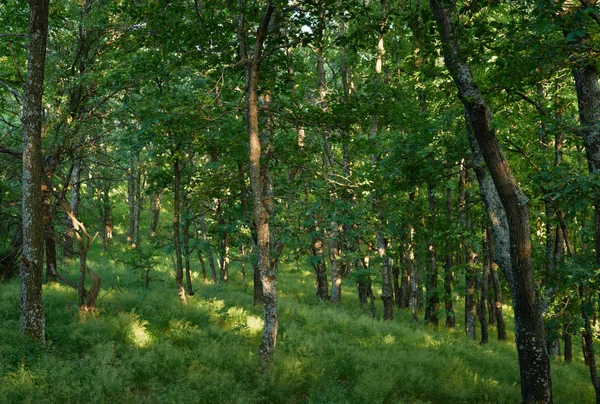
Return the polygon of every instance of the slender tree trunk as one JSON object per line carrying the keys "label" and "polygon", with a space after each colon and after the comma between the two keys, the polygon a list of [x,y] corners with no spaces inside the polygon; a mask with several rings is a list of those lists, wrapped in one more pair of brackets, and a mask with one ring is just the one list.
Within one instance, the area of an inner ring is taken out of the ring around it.
{"label": "slender tree trunk", "polygon": [[56,243],[56,237],[53,220],[54,213],[51,204],[51,194],[52,180],[59,161],[55,156],[50,156],[44,165],[44,172],[45,180],[42,181],[42,219],[45,250],[46,272],[46,282],[53,282],[57,280],[55,275],[57,266]]}
{"label": "slender tree trunk", "polygon": [[563,335],[562,335],[564,346],[564,361],[567,363],[572,363],[573,358],[572,351],[572,336],[569,329],[570,328],[570,324],[566,324],[564,328]]}
{"label": "slender tree trunk", "polygon": [[150,223],[151,237],[155,237],[157,233],[159,219],[160,215],[160,211],[162,203],[162,196],[160,192],[158,192],[151,196],[150,207]]}
{"label": "slender tree trunk", "polygon": [[249,174],[254,206],[254,216],[257,238],[257,255],[258,266],[264,297],[264,326],[262,340],[259,350],[259,370],[264,371],[271,369],[276,343],[278,326],[277,303],[277,274],[271,264],[270,252],[269,210],[266,204],[273,202],[264,200],[265,180],[269,175],[267,167],[261,167],[261,143],[259,138],[258,121],[258,94],[259,70],[264,45],[272,15],[275,9],[271,1],[267,1],[261,23],[256,32],[256,40],[253,57],[245,60],[247,84],[246,93],[246,119],[250,145],[249,150]]}
{"label": "slender tree trunk", "polygon": [[497,334],[498,341],[506,341],[506,328],[502,310],[503,299],[501,286],[498,271],[498,266],[495,262],[495,250],[494,243],[490,241],[489,246],[490,261],[491,265],[490,272],[493,287],[494,297],[494,304]]}
{"label": "slender tree trunk", "polygon": [[408,257],[407,261],[409,265],[410,269],[410,292],[409,305],[412,315],[412,319],[415,323],[418,322],[417,307],[418,302],[417,301],[418,298],[417,293],[417,271],[414,252],[414,227],[409,223],[409,242],[410,244],[408,252]]}
{"label": "slender tree trunk", "polygon": [[140,162],[140,153],[138,152],[136,156],[136,167],[135,190],[134,216],[133,237],[133,245],[139,246],[140,242],[140,222],[142,207],[143,202],[141,194],[142,182],[142,168]]}
{"label": "slender tree trunk", "polygon": [[472,131],[488,168],[507,216],[510,230],[509,234],[510,238],[512,266],[507,272],[511,274],[515,323],[516,344],[519,360],[521,379],[521,397],[524,402],[552,403],[552,394],[549,356],[547,352],[540,303],[533,274],[529,217],[529,201],[522,192],[502,152],[491,123],[492,116],[473,78],[471,71],[462,54],[455,36],[454,17],[456,10],[455,3],[441,3],[437,0],[430,0],[430,4],[436,20],[442,42],[445,63],[456,84],[459,96],[465,107],[468,131]]}
{"label": "slender tree trunk", "polygon": [[132,245],[134,248],[137,246],[134,242],[135,215],[135,188],[136,190],[135,181],[136,177],[135,170],[135,159],[132,157],[130,161],[128,173],[128,194],[127,198],[129,210],[129,224],[128,228],[127,237],[128,244]]}
{"label": "slender tree trunk", "polygon": [[28,70],[24,90],[21,117],[23,137],[22,201],[23,248],[20,275],[20,302],[21,310],[20,321],[21,331],[34,340],[45,343],[45,323],[42,290],[43,239],[41,209],[42,199],[41,193],[42,179],[41,133],[42,129],[42,106],[46,45],[48,30],[48,0],[29,0],[30,15],[29,24]]}
{"label": "slender tree trunk", "polygon": [[481,331],[481,339],[480,344],[483,345],[488,343],[488,322],[486,317],[488,306],[488,285],[489,275],[491,268],[491,263],[489,251],[489,237],[487,227],[485,224],[482,234],[483,267],[482,276],[479,283],[480,288],[479,316]]}
{"label": "slender tree trunk", "polygon": [[211,246],[209,244],[208,236],[207,231],[204,214],[200,214],[200,224],[204,245],[205,247],[211,273],[212,283],[215,284],[217,283],[217,277],[216,268],[213,255]]}
{"label": "slender tree trunk", "polygon": [[465,331],[468,338],[474,340],[476,339],[476,300],[475,291],[476,287],[475,272],[476,274],[475,261],[476,255],[471,246],[467,246],[466,251],[466,265],[467,265],[465,277],[466,288],[465,305]]}
{"label": "slender tree trunk", "polygon": [[[332,304],[341,304],[341,296],[343,264],[341,255],[342,255],[341,243],[339,239],[340,237],[338,226],[334,220],[330,224],[330,233],[328,239],[328,246],[331,269],[331,295],[329,299]],[[326,290],[327,281],[325,273],[325,294]]]}
{"label": "slender tree trunk", "polygon": [[[78,159],[74,164],[71,181],[73,188],[72,186],[70,205],[72,211],[76,218],[79,214],[81,179],[82,162]],[[66,221],[66,226],[69,230],[65,233],[63,245],[64,247],[64,258],[71,259],[74,246],[73,240],[74,230],[73,230],[69,219],[67,216]]]}
{"label": "slender tree trunk", "polygon": [[438,281],[437,258],[436,248],[433,241],[433,234],[435,223],[435,198],[431,184],[428,185],[429,213],[430,217],[428,225],[427,237],[428,251],[429,255],[427,275],[426,292],[427,299],[425,313],[425,323],[429,323],[438,326],[439,320],[438,321],[439,306]]}
{"label": "slender tree trunk", "polygon": [[185,260],[185,270],[187,293],[190,297],[195,295],[193,288],[191,277],[190,246],[190,238],[189,234],[191,223],[189,208],[189,203],[187,199],[188,198],[184,198],[184,208],[183,241],[183,252]]}
{"label": "slender tree trunk", "polygon": [[179,300],[183,303],[187,302],[183,282],[183,272],[182,251],[180,235],[180,212],[181,202],[180,193],[181,177],[180,160],[176,150],[173,163],[174,181],[173,187],[174,191],[173,210],[173,240],[175,247],[176,266],[175,271],[176,284]]}
{"label": "slender tree trunk", "polygon": [[[456,324],[452,296],[452,285],[454,278],[452,252],[449,237],[447,237],[445,247],[446,251],[444,269],[444,300],[446,315],[446,327],[454,328]],[[452,222],[452,190],[448,187],[446,190],[446,221],[448,225]]]}

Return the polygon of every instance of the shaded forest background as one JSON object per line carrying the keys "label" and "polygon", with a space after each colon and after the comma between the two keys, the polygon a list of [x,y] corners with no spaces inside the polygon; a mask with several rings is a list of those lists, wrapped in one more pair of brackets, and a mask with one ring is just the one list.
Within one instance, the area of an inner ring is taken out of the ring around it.
{"label": "shaded forest background", "polygon": [[[175,397],[195,401],[339,402],[440,401],[501,402],[537,401],[588,401],[600,396],[594,349],[598,331],[598,266],[600,262],[600,96],[597,77],[600,12],[595,1],[540,1],[523,4],[500,1],[309,1],[293,2],[59,0],[50,2],[41,120],[41,204],[43,252],[45,331],[37,343],[21,335],[25,305],[19,308],[19,280],[28,269],[23,163],[28,74],[29,14],[37,2],[16,1],[0,6],[0,252],[3,401],[168,401]],[[526,367],[534,351],[541,364],[539,374]],[[493,154],[502,156],[503,170],[495,170]],[[518,342],[534,332],[532,347]],[[511,210],[509,190],[518,203]]]}

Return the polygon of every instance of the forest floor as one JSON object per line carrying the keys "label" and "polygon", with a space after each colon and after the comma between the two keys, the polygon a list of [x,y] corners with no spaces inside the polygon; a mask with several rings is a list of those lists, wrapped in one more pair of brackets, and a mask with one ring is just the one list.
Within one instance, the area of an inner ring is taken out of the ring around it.
{"label": "forest floor", "polygon": [[[315,298],[314,275],[306,266],[298,268],[294,262],[281,263],[279,273],[279,334],[273,371],[267,375],[258,373],[258,351],[262,327],[262,308],[253,306],[252,287],[244,285],[239,265],[232,265],[229,285],[205,285],[194,271],[196,294],[184,305],[178,302],[171,259],[163,253],[152,272],[149,287],[145,289],[137,272],[112,259],[121,253],[114,248],[112,254],[101,252],[98,242],[90,255],[89,264],[102,278],[102,288],[95,313],[78,312],[76,290],[57,283],[44,285],[45,314],[47,321],[47,345],[40,346],[30,342],[19,331],[19,283],[17,278],[0,284],[0,403],[411,403],[520,403],[518,366],[512,327],[507,342],[496,342],[495,329],[490,328],[490,342],[483,346],[464,337],[460,300],[456,305],[458,323],[455,330],[427,326],[413,323],[408,312],[396,311],[394,321],[383,322],[380,317],[381,301],[375,301],[380,311],[375,319],[359,306],[355,286],[344,284],[341,308],[319,301]],[[593,388],[579,352],[579,344],[575,344],[576,357],[571,365],[554,359],[552,366],[554,398],[556,403],[594,403]],[[62,267],[64,275],[77,279],[78,261]],[[507,325],[512,323],[511,309],[505,305]]]}

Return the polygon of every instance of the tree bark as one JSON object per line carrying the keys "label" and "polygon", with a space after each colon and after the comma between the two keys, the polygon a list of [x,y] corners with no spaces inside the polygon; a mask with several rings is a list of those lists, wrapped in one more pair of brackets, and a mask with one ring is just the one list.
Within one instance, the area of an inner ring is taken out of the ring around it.
{"label": "tree bark", "polygon": [[160,211],[162,203],[162,196],[160,192],[158,192],[151,196],[150,207],[150,223],[151,237],[155,237],[157,233],[159,219],[160,215]]}
{"label": "tree bark", "polygon": [[316,295],[319,300],[325,301],[329,300],[328,284],[327,279],[327,269],[324,256],[323,247],[323,243],[321,233],[315,226],[313,230],[314,239],[313,239],[311,248],[312,254],[312,265],[315,270],[316,276]]}
{"label": "tree bark", "polygon": [[249,173],[254,205],[254,219],[257,237],[257,256],[258,268],[264,296],[264,326],[261,344],[259,350],[259,369],[264,372],[271,369],[275,350],[278,326],[277,303],[277,274],[271,264],[270,251],[269,210],[267,204],[273,202],[264,199],[265,180],[268,175],[268,167],[261,167],[261,143],[259,138],[258,121],[258,94],[259,72],[264,44],[267,34],[270,21],[275,9],[271,1],[267,1],[261,22],[256,32],[256,41],[252,58],[246,58],[245,62],[247,83],[246,92],[246,120],[249,139]]}
{"label": "tree bark", "polygon": [[[73,214],[77,217],[79,214],[80,196],[82,163],[78,159],[74,164],[71,181],[72,185],[70,205]],[[65,233],[63,242],[64,258],[71,259],[74,246],[73,240],[74,231],[71,226],[71,221],[66,217],[66,226],[69,230]]]}
{"label": "tree bark", "polygon": [[180,209],[181,203],[180,196],[181,174],[179,153],[179,148],[176,148],[173,158],[174,185],[173,216],[173,241],[175,246],[176,266],[175,271],[176,285],[180,302],[185,303],[186,301],[185,291],[183,283],[183,272],[182,251],[180,235]]}
{"label": "tree bark", "polygon": [[474,81],[472,73],[459,47],[455,34],[453,16],[456,12],[455,3],[430,0],[430,5],[436,20],[442,42],[445,63],[457,87],[459,96],[465,107],[467,118],[467,125],[474,134],[492,178],[508,219],[512,266],[507,272],[512,275],[512,287],[515,322],[516,343],[519,360],[521,379],[521,397],[524,402],[552,402],[550,363],[546,348],[541,309],[532,267],[529,215],[529,201],[522,192],[502,152],[491,123],[492,115],[479,90]]}
{"label": "tree bark", "polygon": [[437,258],[436,247],[433,240],[433,235],[435,223],[435,197],[432,185],[428,183],[429,213],[430,217],[428,222],[427,237],[428,252],[429,256],[426,282],[426,305],[424,322],[438,326],[439,322],[438,318],[439,306],[438,281]]}
{"label": "tree bark", "polygon": [[20,323],[21,329],[27,336],[41,343],[45,343],[45,324],[42,289],[43,238],[41,208],[42,166],[41,143],[42,121],[42,104],[46,48],[48,29],[48,0],[29,0],[30,15],[29,23],[28,69],[24,90],[21,116],[23,139],[22,205],[23,245],[20,273],[20,304],[21,308]]}
{"label": "tree bark", "polygon": [[480,285],[479,320],[480,320],[481,336],[480,344],[483,345],[488,343],[488,323],[487,319],[488,299],[488,285],[489,275],[491,268],[491,263],[488,244],[490,243],[488,234],[487,225],[484,225],[482,236],[483,266],[482,276],[479,283]]}
{"label": "tree bark", "polygon": [[[450,244],[449,237],[447,237],[445,247],[446,251],[444,269],[444,302],[446,314],[446,327],[450,328],[454,328],[456,324],[452,296],[452,284],[454,280],[453,263],[452,250]],[[446,190],[446,221],[449,225],[452,221],[452,190],[448,187]]]}

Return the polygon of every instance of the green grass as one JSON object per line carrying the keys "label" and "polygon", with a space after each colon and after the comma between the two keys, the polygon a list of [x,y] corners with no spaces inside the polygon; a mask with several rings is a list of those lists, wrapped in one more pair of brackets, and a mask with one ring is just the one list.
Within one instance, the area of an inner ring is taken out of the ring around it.
{"label": "green grass", "polygon": [[[494,330],[490,330],[490,343],[484,347],[466,340],[460,324],[455,330],[438,329],[411,322],[409,313],[396,311],[394,320],[390,322],[370,318],[359,306],[354,287],[344,285],[343,306],[338,308],[316,301],[313,274],[307,270],[297,271],[294,264],[280,266],[279,299],[280,330],[273,373],[259,375],[257,354],[262,330],[262,307],[253,307],[251,288],[245,288],[238,268],[233,265],[229,286],[207,286],[196,276],[197,294],[184,305],[178,303],[170,259],[160,257],[148,289],[143,289],[136,272],[114,262],[109,255],[100,251],[97,242],[88,262],[102,277],[102,289],[95,313],[79,313],[76,306],[77,296],[73,289],[58,284],[44,285],[48,345],[41,347],[29,341],[19,333],[18,280],[11,280],[0,285],[0,403],[169,403],[184,402],[231,403],[514,403],[520,401],[519,378],[514,338],[504,344],[494,340]],[[594,402],[593,391],[586,368],[578,357],[573,364],[553,363],[554,398],[557,403]],[[65,271],[74,277],[78,269],[76,260]],[[463,314],[457,304],[459,324]],[[113,255],[122,253],[116,244]]]}

